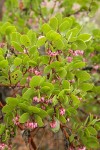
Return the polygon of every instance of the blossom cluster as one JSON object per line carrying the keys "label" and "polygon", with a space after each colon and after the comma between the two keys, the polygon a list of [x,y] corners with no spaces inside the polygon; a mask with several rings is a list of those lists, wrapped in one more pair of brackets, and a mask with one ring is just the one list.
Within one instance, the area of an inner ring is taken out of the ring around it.
{"label": "blossom cluster", "polygon": [[33,98],[33,102],[41,103],[50,104],[52,103],[52,99],[45,100],[45,98],[43,97],[39,98],[36,96],[34,97]]}
{"label": "blossom cluster", "polygon": [[0,143],[0,150],[6,150],[4,149],[11,150],[11,147],[8,147],[8,145],[4,143]]}
{"label": "blossom cluster", "polygon": [[74,50],[69,50],[69,54],[72,56],[68,56],[67,59],[67,60],[69,63],[72,62],[74,56],[83,56],[84,52],[85,51],[80,50],[72,51]]}
{"label": "blossom cluster", "polygon": [[62,53],[62,52],[63,51],[59,50],[55,52],[53,52],[50,50],[47,52],[47,56],[48,54],[51,58],[52,57],[56,56]]}
{"label": "blossom cluster", "polygon": [[36,126],[38,126],[36,122],[28,122],[25,124],[26,128],[30,129],[34,129],[38,127]]}

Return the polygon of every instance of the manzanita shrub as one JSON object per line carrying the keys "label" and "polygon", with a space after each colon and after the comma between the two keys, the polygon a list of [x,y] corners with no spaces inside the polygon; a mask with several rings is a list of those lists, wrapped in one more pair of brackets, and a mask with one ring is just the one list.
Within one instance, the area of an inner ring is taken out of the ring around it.
{"label": "manzanita shrub", "polygon": [[68,17],[62,18],[62,15],[58,14],[53,17],[46,23],[40,25],[39,31],[38,33],[32,30],[27,29],[24,33],[19,33],[19,32],[14,25],[8,22],[4,23],[1,23],[0,30],[0,38],[2,42],[0,50],[0,86],[9,87],[11,90],[11,96],[6,98],[6,104],[0,103],[0,106],[2,110],[2,116],[1,118],[2,122],[0,125],[0,149],[13,149],[12,142],[12,138],[16,136],[17,130],[20,129],[23,136],[27,131],[27,138],[23,140],[29,144],[30,149],[38,149],[34,142],[34,136],[31,135],[35,131],[39,132],[39,128],[46,128],[51,129],[55,134],[61,130],[67,142],[67,149],[72,150],[88,150],[92,149],[95,150],[99,148],[98,133],[100,129],[100,125],[99,118],[91,114],[85,114],[85,117],[81,118],[82,106],[88,104],[88,95],[91,95],[91,91],[93,93],[94,86],[90,75],[87,70],[83,69],[87,66],[85,57],[84,56],[85,51],[91,43],[93,37],[89,34],[85,33],[81,33],[83,27],[77,23],[74,17]]}

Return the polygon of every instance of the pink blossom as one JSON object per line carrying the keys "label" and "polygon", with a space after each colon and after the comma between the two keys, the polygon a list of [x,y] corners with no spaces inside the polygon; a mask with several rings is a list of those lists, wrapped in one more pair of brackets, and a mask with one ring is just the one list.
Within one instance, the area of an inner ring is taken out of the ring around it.
{"label": "pink blossom", "polygon": [[2,42],[1,44],[0,42],[0,48],[3,48],[5,45],[6,44]]}
{"label": "pink blossom", "polygon": [[71,48],[69,51],[70,54],[73,54],[73,50]]}
{"label": "pink blossom", "polygon": [[34,122],[27,122],[25,125],[26,127],[30,129],[34,129],[37,128],[37,123],[36,122],[32,123]]}
{"label": "pink blossom", "polygon": [[73,79],[68,81],[71,83],[75,83],[75,80]]}
{"label": "pink blossom", "polygon": [[29,76],[27,78],[28,83],[29,82],[31,82],[29,81],[33,78]]}
{"label": "pink blossom", "polygon": [[17,117],[13,118],[13,121],[15,125],[19,125],[20,124],[19,121],[19,116],[15,116]]}
{"label": "pink blossom", "polygon": [[49,99],[48,102],[50,105],[52,103],[52,99]]}
{"label": "pink blossom", "polygon": [[47,99],[45,102],[47,105],[49,103]]}
{"label": "pink blossom", "polygon": [[78,148],[78,150],[86,150],[86,147],[80,147],[82,148]]}
{"label": "pink blossom", "polygon": [[91,53],[90,56],[92,57],[96,54],[93,53]]}
{"label": "pink blossom", "polygon": [[35,69],[34,74],[38,76],[41,75],[41,72],[36,70]]}
{"label": "pink blossom", "polygon": [[56,56],[60,53],[58,51],[54,52],[53,53],[50,49],[47,53],[49,56],[54,57],[52,56]]}
{"label": "pink blossom", "polygon": [[34,71],[34,68],[29,68],[28,72],[29,71],[31,73],[35,72]]}
{"label": "pink blossom", "polygon": [[47,7],[47,3],[44,1],[40,4],[45,7],[46,5]]}
{"label": "pink blossom", "polygon": [[85,52],[81,50],[77,50],[73,52],[73,56],[78,56],[78,55],[82,56],[84,53]]}
{"label": "pink blossom", "polygon": [[60,50],[57,51],[59,55],[60,54],[63,52]]}
{"label": "pink blossom", "polygon": [[18,87],[21,86],[19,81],[17,84]]}
{"label": "pink blossom", "polygon": [[4,143],[0,143],[0,150],[6,150],[4,149],[11,150],[11,148],[7,146],[8,145]]}
{"label": "pink blossom", "polygon": [[35,102],[39,102],[39,98],[36,96],[34,97],[33,98],[34,103]]}
{"label": "pink blossom", "polygon": [[67,61],[70,63],[73,59],[73,58],[69,56],[68,58],[67,56]]}
{"label": "pink blossom", "polygon": [[51,123],[50,121],[50,126],[51,128],[55,128],[56,126],[56,121],[52,121]]}
{"label": "pink blossom", "polygon": [[60,108],[60,114],[62,117],[65,113],[65,109],[64,108]]}
{"label": "pink blossom", "polygon": [[95,65],[93,68],[96,70],[100,69],[99,68],[99,65]]}
{"label": "pink blossom", "polygon": [[77,98],[81,101],[83,99],[80,97]]}
{"label": "pink blossom", "polygon": [[45,97],[41,97],[40,100],[42,102],[44,102],[45,99],[43,98]]}
{"label": "pink blossom", "polygon": [[43,104],[41,107],[44,111],[46,108]]}

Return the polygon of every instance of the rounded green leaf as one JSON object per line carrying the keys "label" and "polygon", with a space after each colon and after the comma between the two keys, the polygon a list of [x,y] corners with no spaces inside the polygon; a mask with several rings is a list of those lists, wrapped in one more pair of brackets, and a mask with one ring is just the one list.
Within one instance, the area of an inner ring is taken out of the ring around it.
{"label": "rounded green leaf", "polygon": [[35,120],[37,123],[39,127],[43,127],[44,125],[44,124],[41,117],[37,115],[35,115]]}
{"label": "rounded green leaf", "polygon": [[26,35],[21,35],[20,39],[22,46],[23,44],[26,48],[27,47],[31,45],[31,42],[28,36]]}
{"label": "rounded green leaf", "polygon": [[37,42],[37,46],[40,47],[44,45],[46,41],[46,37],[44,36],[40,36],[42,37],[39,37]]}
{"label": "rounded green leaf", "polygon": [[12,40],[11,44],[15,49],[16,50],[20,52],[23,52],[23,49],[17,42],[13,41]]}
{"label": "rounded green leaf", "polygon": [[51,30],[51,26],[50,28],[49,24],[45,23],[45,25],[44,23],[42,27],[42,31],[45,35],[46,34]]}
{"label": "rounded green leaf", "polygon": [[70,27],[70,25],[68,21],[64,21],[59,27],[59,31],[62,32],[66,32]]}
{"label": "rounded green leaf", "polygon": [[28,109],[30,113],[39,113],[40,111],[40,109],[34,106],[29,106]]}
{"label": "rounded green leaf", "polygon": [[43,79],[41,76],[33,76],[30,82],[30,87],[35,87],[40,86],[41,83]]}
{"label": "rounded green leaf", "polygon": [[60,39],[58,39],[54,41],[53,44],[56,48],[57,49],[59,50],[64,48],[64,44],[62,40]]}
{"label": "rounded green leaf", "polygon": [[50,23],[49,23],[52,29],[54,29],[56,31],[58,27],[58,19],[55,17],[54,17],[50,19]]}
{"label": "rounded green leaf", "polygon": [[88,41],[91,40],[92,36],[89,34],[83,33],[85,34],[80,34],[78,37],[79,41],[80,39],[84,41]]}
{"label": "rounded green leaf", "polygon": [[14,65],[17,66],[21,65],[22,63],[22,59],[18,57],[17,56],[14,60]]}
{"label": "rounded green leaf", "polygon": [[21,123],[25,123],[29,118],[29,113],[25,113],[21,115],[19,119],[20,124]]}
{"label": "rounded green leaf", "polygon": [[87,48],[87,47],[84,41],[82,40],[76,40],[75,43],[77,45],[77,49],[84,50]]}

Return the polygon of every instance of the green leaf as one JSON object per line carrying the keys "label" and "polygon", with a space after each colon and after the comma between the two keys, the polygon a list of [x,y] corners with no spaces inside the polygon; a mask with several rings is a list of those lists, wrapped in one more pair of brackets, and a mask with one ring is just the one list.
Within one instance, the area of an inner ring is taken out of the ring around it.
{"label": "green leaf", "polygon": [[72,142],[73,142],[75,135],[73,134],[69,137],[69,141]]}
{"label": "green leaf", "polygon": [[57,18],[58,22],[58,24],[61,24],[62,20],[62,14],[60,13],[58,13],[54,16]]}
{"label": "green leaf", "polygon": [[61,35],[58,33],[52,30],[50,31],[46,34],[46,38],[51,41],[55,41],[61,38]]}
{"label": "green leaf", "polygon": [[63,89],[63,91],[62,89],[58,95],[58,99],[60,96],[60,98],[64,98],[64,95],[67,95],[65,94],[70,92],[70,89]]}
{"label": "green leaf", "polygon": [[56,99],[56,95],[55,95],[52,100],[53,106],[55,106],[58,102],[57,97]]}
{"label": "green leaf", "polygon": [[9,97],[6,98],[6,103],[11,106],[16,107],[17,106],[19,101],[18,100],[17,98]]}
{"label": "green leaf", "polygon": [[60,115],[59,118],[59,119],[62,123],[66,123],[66,118],[65,117]]}
{"label": "green leaf", "polygon": [[42,64],[48,64],[49,60],[49,56],[43,56],[45,55],[41,56],[41,60]]}
{"label": "green leaf", "polygon": [[46,37],[44,36],[40,36],[42,37],[38,38],[37,45],[39,47],[44,45],[46,41]]}
{"label": "green leaf", "polygon": [[13,109],[14,108],[8,105],[5,105],[2,109],[2,110],[3,113],[7,113],[12,112]]}
{"label": "green leaf", "polygon": [[12,32],[16,32],[16,30],[15,26],[8,26],[6,29],[6,34],[8,35],[12,33]]}
{"label": "green leaf", "polygon": [[4,68],[7,67],[8,67],[8,61],[7,60],[4,60],[0,61],[0,67]]}
{"label": "green leaf", "polygon": [[48,113],[44,110],[40,108],[39,107],[40,112],[38,114],[42,119],[48,116]]}
{"label": "green leaf", "polygon": [[19,103],[18,105],[20,109],[22,109],[25,113],[27,111],[28,112],[29,111],[28,107],[29,106],[24,103]]}
{"label": "green leaf", "polygon": [[51,28],[55,30],[56,31],[58,27],[58,21],[56,17],[54,17],[50,19],[50,24]]}
{"label": "green leaf", "polygon": [[88,91],[92,89],[93,88],[93,84],[85,83],[84,83],[80,85],[80,88],[84,91]]}
{"label": "green leaf", "polygon": [[86,144],[87,147],[90,148],[95,148],[93,149],[98,148],[99,148],[99,143],[96,137],[91,137],[93,136],[89,137],[88,138]]}
{"label": "green leaf", "polygon": [[53,130],[52,131],[55,133],[57,133],[60,129],[60,123],[58,119],[56,117],[55,119],[56,123],[56,127],[51,129]]}
{"label": "green leaf", "polygon": [[39,113],[40,111],[40,109],[34,106],[29,106],[28,109],[30,113]]}
{"label": "green leaf", "polygon": [[58,61],[53,61],[55,62],[52,62],[50,66],[52,67],[50,68],[57,68],[57,69],[61,67],[63,67],[63,63]]}
{"label": "green leaf", "polygon": [[51,91],[50,87],[46,86],[43,86],[41,89],[41,93],[47,93]]}
{"label": "green leaf", "polygon": [[85,34],[80,34],[77,38],[80,40],[82,40],[86,42],[87,41],[91,40],[92,36],[89,34],[83,33]]}
{"label": "green leaf", "polygon": [[20,40],[21,34],[17,32],[12,32],[11,37],[11,41],[15,41],[16,43],[20,44]]}
{"label": "green leaf", "polygon": [[80,102],[80,101],[77,96],[76,96],[73,94],[71,94],[71,98],[73,102],[72,102],[74,106],[79,106]]}
{"label": "green leaf", "polygon": [[58,76],[60,76],[62,78],[66,77],[67,72],[65,68],[61,67],[57,72]]}
{"label": "green leaf", "polygon": [[11,83],[15,84],[21,80],[23,75],[21,71],[20,70],[16,70],[16,71],[11,73],[10,77],[11,79]]}
{"label": "green leaf", "polygon": [[97,10],[98,10],[99,6],[97,2],[92,1],[90,7],[89,16],[92,17],[93,17]]}
{"label": "green leaf", "polygon": [[91,126],[87,127],[87,128],[91,135],[97,135],[97,133],[96,129]]}
{"label": "green leaf", "polygon": [[43,83],[41,82],[44,82],[44,78],[40,76],[33,76],[30,82],[30,87],[33,87],[31,88],[39,86]]}
{"label": "green leaf", "polygon": [[45,35],[46,34],[51,30],[51,26],[50,28],[49,24],[45,23],[45,25],[44,23],[42,27],[42,31]]}
{"label": "green leaf", "polygon": [[37,115],[35,115],[35,120],[37,123],[39,127],[43,127],[44,125],[44,124],[41,117]]}
{"label": "green leaf", "polygon": [[97,131],[100,131],[100,122],[96,122],[94,126]]}
{"label": "green leaf", "polygon": [[14,65],[17,66],[21,65],[22,63],[22,59],[18,57],[17,56],[14,60]]}
{"label": "green leaf", "polygon": [[26,48],[27,47],[31,45],[31,42],[28,36],[26,35],[21,35],[20,39],[22,46],[23,44]]}
{"label": "green leaf", "polygon": [[78,33],[79,35],[80,29],[81,28],[74,28],[70,30],[66,33],[66,37],[70,43],[71,42],[72,42],[76,40],[77,38]]}
{"label": "green leaf", "polygon": [[62,85],[63,88],[65,89],[69,89],[70,88],[70,84],[69,81],[65,80],[63,80]]}
{"label": "green leaf", "polygon": [[15,49],[16,50],[20,52],[23,52],[23,49],[17,42],[13,41],[12,40],[11,44]]}
{"label": "green leaf", "polygon": [[84,50],[87,48],[87,47],[84,41],[82,40],[76,40],[75,43],[77,45],[77,49]]}
{"label": "green leaf", "polygon": [[70,27],[70,25],[68,21],[64,21],[59,27],[59,31],[62,32],[66,32]]}
{"label": "green leaf", "polygon": [[19,119],[20,124],[21,123],[25,123],[29,118],[29,113],[25,113],[21,115]]}
{"label": "green leaf", "polygon": [[30,98],[33,94],[33,89],[29,88],[30,89],[27,89],[23,95],[23,98],[27,100],[31,99]]}
{"label": "green leaf", "polygon": [[28,36],[28,37],[33,45],[35,44],[37,40],[36,33],[31,30],[29,30],[27,34]]}
{"label": "green leaf", "polygon": [[73,69],[77,69],[85,67],[85,62],[78,62],[73,64]]}
{"label": "green leaf", "polygon": [[82,83],[84,81],[90,80],[91,77],[90,74],[85,71],[77,71],[76,75]]}
{"label": "green leaf", "polygon": [[1,28],[1,33],[3,33],[4,34],[7,28],[7,27],[11,25],[9,22],[7,22],[3,24]]}
{"label": "green leaf", "polygon": [[74,115],[78,114],[77,113],[76,109],[72,107],[69,107],[66,111],[69,116]]}
{"label": "green leaf", "polygon": [[54,108],[51,108],[47,110],[48,115],[52,116],[54,112]]}
{"label": "green leaf", "polygon": [[0,124],[0,135],[2,135],[4,133],[5,129],[6,128],[4,124]]}

